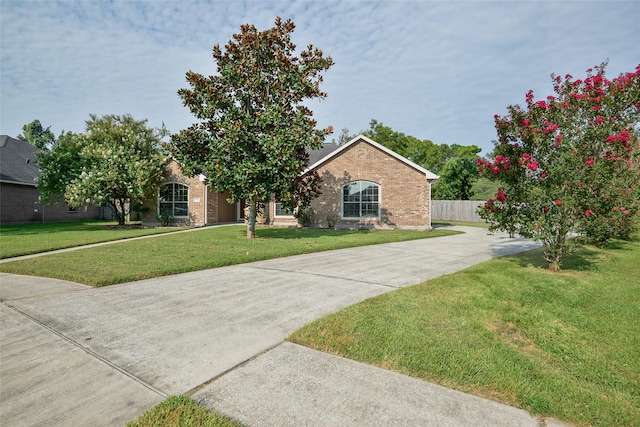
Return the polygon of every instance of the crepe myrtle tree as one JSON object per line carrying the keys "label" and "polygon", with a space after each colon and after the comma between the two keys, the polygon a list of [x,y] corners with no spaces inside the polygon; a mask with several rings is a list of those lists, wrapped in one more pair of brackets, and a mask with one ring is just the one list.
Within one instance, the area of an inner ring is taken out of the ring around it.
{"label": "crepe myrtle tree", "polygon": [[[531,90],[526,95],[526,106],[511,105],[506,116],[494,116],[498,136],[492,161],[478,159],[479,172],[482,176],[502,183],[495,197],[478,209],[481,216],[491,222],[493,229],[503,230],[542,242],[545,256],[551,270],[558,270],[562,259],[584,240],[603,245],[612,238],[629,238],[639,209],[638,203],[640,176],[638,125],[640,117],[640,65],[632,72],[627,72],[609,81],[605,74],[606,62],[587,71],[586,79],[574,79],[571,75],[551,76],[555,94],[536,101]],[[578,238],[570,239],[570,233],[576,233]]]}
{"label": "crepe myrtle tree", "polygon": [[306,100],[323,99],[328,95],[320,90],[321,73],[333,65],[332,57],[325,57],[322,51],[309,45],[297,55],[291,39],[295,26],[291,20],[284,21],[277,17],[273,28],[259,32],[254,25],[242,24],[240,33],[233,35],[223,49],[217,43],[213,49],[213,58],[217,66],[217,74],[208,77],[190,70],[185,76],[191,88],[177,91],[183,103],[199,121],[171,137],[170,152],[188,175],[203,173],[207,176],[207,183],[220,192],[230,191],[229,203],[245,200],[249,203],[247,237],[254,238],[256,217],[266,202],[273,196],[289,209],[301,212],[318,193],[319,176],[313,172],[302,175],[309,163],[306,148],[317,149],[321,147],[325,136],[332,132],[332,128],[317,129],[310,109],[302,103]]}
{"label": "crepe myrtle tree", "polygon": [[101,117],[92,114],[86,124],[86,133],[77,135],[68,134],[47,154],[40,161],[47,159],[39,165],[44,169],[38,183],[39,187],[46,190],[46,197],[50,197],[60,192],[64,192],[64,198],[69,205],[75,207],[107,204],[112,208],[120,225],[124,225],[131,206],[139,204],[148,197],[162,179],[164,159],[160,151],[161,138],[167,134],[165,129],[153,129],[148,127],[145,120],[136,120],[129,115],[108,115]]}

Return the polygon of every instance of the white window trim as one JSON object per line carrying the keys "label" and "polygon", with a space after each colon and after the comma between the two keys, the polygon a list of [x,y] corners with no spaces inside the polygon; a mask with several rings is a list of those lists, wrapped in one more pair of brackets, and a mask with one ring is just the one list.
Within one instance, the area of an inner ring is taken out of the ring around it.
{"label": "white window trim", "polygon": [[[157,215],[161,215],[160,206],[160,192],[163,187],[170,184],[175,184],[183,186],[187,188],[187,201],[186,199],[187,207],[187,215],[171,215],[172,218],[189,218],[190,209],[189,208],[189,194],[190,190],[189,186],[183,183],[179,182],[171,181],[173,182],[166,182],[161,185],[158,189],[157,206]],[[175,205],[175,200],[173,202]],[[184,201],[180,203],[185,203]]]}
{"label": "white window trim", "polygon": [[[341,215],[341,220],[348,221],[356,221],[377,220],[381,220],[381,214],[382,186],[374,181],[360,180],[351,181],[345,184],[340,187]],[[343,190],[345,186],[355,182],[365,182],[373,184],[378,187],[378,205],[377,216],[351,217],[344,217],[344,195]]]}
{"label": "white window trim", "polygon": [[277,206],[275,206],[282,203],[280,202],[274,202],[273,204],[274,214],[274,218],[293,218],[296,217],[292,214],[288,215],[278,215],[277,212]]}

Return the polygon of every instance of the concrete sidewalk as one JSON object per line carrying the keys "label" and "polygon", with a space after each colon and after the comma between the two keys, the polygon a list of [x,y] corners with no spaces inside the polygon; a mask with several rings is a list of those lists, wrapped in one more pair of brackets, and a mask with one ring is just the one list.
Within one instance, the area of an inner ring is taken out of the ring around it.
{"label": "concrete sidewalk", "polygon": [[282,341],[293,331],[315,319],[365,299],[500,256],[533,248],[539,245],[504,235],[488,235],[485,229],[463,227],[467,234],[304,255],[153,279],[96,289],[55,280],[0,274],[1,319],[0,346],[0,425],[123,425],[169,395],[188,393],[211,409],[215,409],[249,425],[508,425],[539,426],[539,422],[523,411]]}

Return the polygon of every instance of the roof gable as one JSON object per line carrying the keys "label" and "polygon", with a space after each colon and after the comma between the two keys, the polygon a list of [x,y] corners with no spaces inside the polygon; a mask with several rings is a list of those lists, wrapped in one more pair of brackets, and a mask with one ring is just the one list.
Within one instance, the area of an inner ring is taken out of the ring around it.
{"label": "roof gable", "polygon": [[[438,179],[438,176],[395,152],[363,135],[359,135],[346,143],[328,152],[325,156],[320,158],[314,162],[310,160],[310,165],[304,172],[304,173],[315,168],[337,156],[351,146],[359,142],[364,142],[382,151],[388,155],[395,158],[410,167],[425,175],[426,180],[433,180]],[[327,145],[334,145],[332,144],[324,144]]]}
{"label": "roof gable", "polygon": [[40,172],[39,168],[36,164],[36,154],[39,149],[27,142],[12,138],[6,135],[0,135],[0,182],[35,186],[35,181]]}

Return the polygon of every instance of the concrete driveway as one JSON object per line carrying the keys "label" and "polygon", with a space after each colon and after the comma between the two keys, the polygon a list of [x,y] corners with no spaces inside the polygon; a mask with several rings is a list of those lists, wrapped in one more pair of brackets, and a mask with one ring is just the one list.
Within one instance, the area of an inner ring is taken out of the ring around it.
{"label": "concrete driveway", "polygon": [[158,278],[97,289],[56,280],[0,274],[0,425],[124,425],[171,394],[189,394],[206,405],[250,425],[378,425],[414,425],[434,422],[443,425],[539,425],[525,412],[282,341],[293,331],[315,319],[365,299],[444,274],[450,273],[489,259],[538,247],[535,243],[502,235],[488,235],[485,229],[460,227],[466,233],[454,236],[348,249],[298,256]]}

